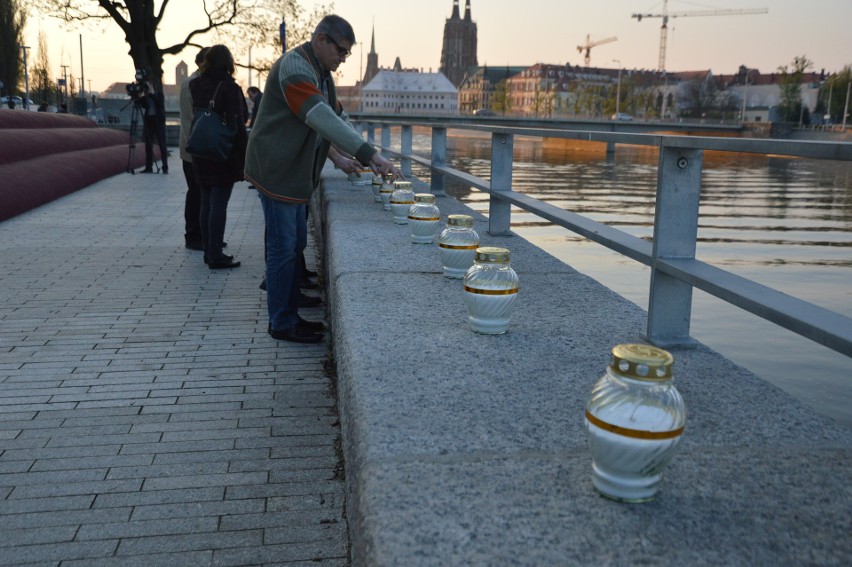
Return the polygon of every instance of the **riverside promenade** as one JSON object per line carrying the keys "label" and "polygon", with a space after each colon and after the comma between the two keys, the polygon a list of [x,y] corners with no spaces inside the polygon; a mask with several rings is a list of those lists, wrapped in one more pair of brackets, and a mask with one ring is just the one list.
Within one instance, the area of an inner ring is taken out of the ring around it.
{"label": "riverside promenade", "polygon": [[[508,334],[489,338],[469,331],[459,281],[443,279],[437,247],[411,245],[405,226],[395,225],[364,188],[327,169],[315,213],[317,260],[326,282],[328,345],[290,345],[269,339],[262,291],[262,218],[256,193],[239,183],[231,200],[226,241],[243,266],[233,271],[211,272],[182,243],[182,176],[116,176],[0,224],[0,564],[58,566],[347,565],[351,546],[352,565],[847,565],[852,554],[852,433],[703,346],[675,352],[675,379],[689,410],[684,438],[655,501],[639,505],[616,504],[592,491],[582,407],[616,343],[640,341],[644,311],[518,237],[489,237],[483,217],[475,217],[483,245],[507,246],[521,281],[521,292]],[[438,198],[443,215],[470,211],[452,199]],[[331,347],[341,430],[326,366]],[[335,441],[341,431],[346,485],[339,478]],[[303,314],[319,320],[324,312],[316,308]]]}
{"label": "riverside promenade", "polygon": [[[268,337],[264,291],[257,289],[263,274],[263,218],[256,192],[242,182],[235,187],[228,212],[227,250],[243,262],[239,269],[211,271],[203,264],[201,253],[183,248],[184,180],[178,164],[171,175],[118,175],[0,223],[0,565],[76,566],[347,565],[348,549],[343,486],[336,443],[339,437],[332,386],[327,370],[328,344],[294,346]],[[303,310],[305,318],[322,320],[324,307]]]}

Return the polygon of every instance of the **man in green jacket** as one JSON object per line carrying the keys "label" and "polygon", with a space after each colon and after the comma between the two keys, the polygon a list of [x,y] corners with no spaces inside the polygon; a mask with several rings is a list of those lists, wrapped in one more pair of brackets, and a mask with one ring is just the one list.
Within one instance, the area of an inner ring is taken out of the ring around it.
{"label": "man in green jacket", "polygon": [[[303,320],[298,313],[301,273],[299,258],[307,242],[306,206],[319,182],[325,160],[330,157],[337,166],[349,160],[340,154],[348,154],[378,174],[395,178],[400,172],[353,128],[337,99],[331,74],[351,54],[350,49],[355,43],[354,31],[347,21],[334,14],[323,18],[316,28],[310,41],[287,52],[272,65],[264,90],[264,97],[249,138],[246,156],[245,178],[258,189],[265,217],[267,231],[266,280],[270,335],[279,340],[306,343],[322,341],[323,323]],[[342,152],[329,153],[331,143]]]}

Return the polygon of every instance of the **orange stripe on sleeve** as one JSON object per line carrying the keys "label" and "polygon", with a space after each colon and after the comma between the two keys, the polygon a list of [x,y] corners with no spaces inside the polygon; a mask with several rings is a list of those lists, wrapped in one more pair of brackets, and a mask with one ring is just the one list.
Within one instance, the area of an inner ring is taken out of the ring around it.
{"label": "orange stripe on sleeve", "polygon": [[304,115],[302,107],[310,98],[317,95],[322,96],[322,94],[312,82],[299,82],[287,85],[284,91],[284,95],[287,102],[293,112],[300,115]]}

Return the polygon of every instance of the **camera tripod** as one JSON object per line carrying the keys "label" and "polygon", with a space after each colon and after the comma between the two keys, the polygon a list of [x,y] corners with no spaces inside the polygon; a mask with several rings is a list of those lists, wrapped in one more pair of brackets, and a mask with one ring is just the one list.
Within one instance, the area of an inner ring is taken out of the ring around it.
{"label": "camera tripod", "polygon": [[[133,160],[135,155],[136,137],[140,116],[145,116],[141,98],[133,98],[129,103],[122,108],[122,110],[126,109],[128,105],[132,104],[130,128],[129,133],[129,145],[128,160],[126,170],[127,173],[136,174],[133,165]],[[148,131],[148,125],[143,123],[143,138],[145,138],[146,150],[146,167],[147,167],[149,136],[155,136],[153,132]],[[161,155],[160,160],[153,160],[153,164],[156,168],[157,173],[160,173],[160,162],[165,158]],[[161,154],[164,151],[161,145]],[[145,172],[149,172],[146,168]]]}
{"label": "camera tripod", "polygon": [[129,143],[128,158],[126,172],[135,175],[135,170],[133,166],[133,161],[135,154],[135,150],[136,142],[135,138],[137,130],[139,118],[141,114],[141,103],[137,98],[133,98],[130,102],[121,109],[122,111],[126,109],[128,105],[132,105],[130,126],[129,133]]}

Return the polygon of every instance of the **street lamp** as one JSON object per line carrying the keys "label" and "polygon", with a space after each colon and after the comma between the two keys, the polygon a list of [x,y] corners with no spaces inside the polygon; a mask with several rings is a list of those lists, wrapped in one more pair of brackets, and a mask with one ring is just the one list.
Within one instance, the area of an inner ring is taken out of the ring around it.
{"label": "street lamp", "polygon": [[619,68],[618,70],[617,87],[616,110],[616,119],[618,119],[618,115],[620,112],[620,91],[622,70],[622,66],[621,61],[617,59],[613,59],[612,61],[618,64]]}

